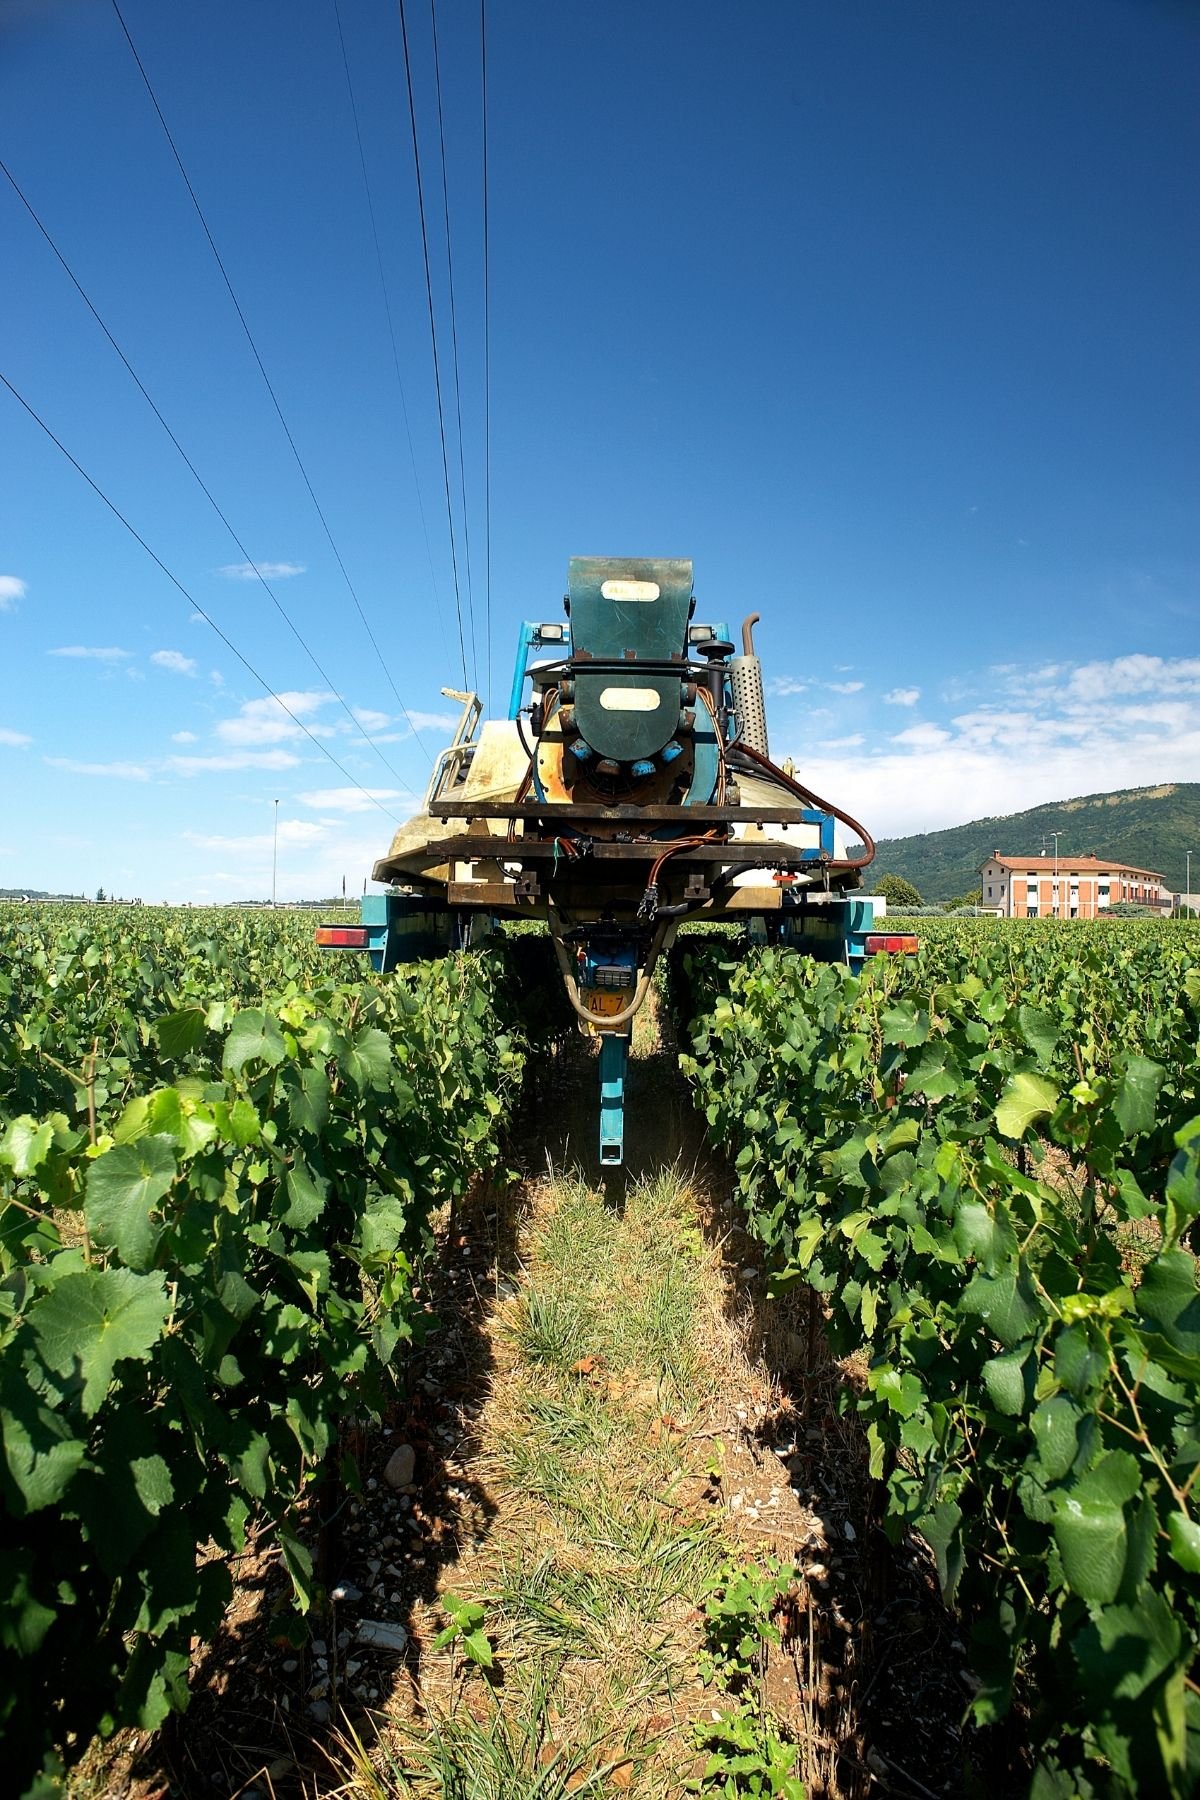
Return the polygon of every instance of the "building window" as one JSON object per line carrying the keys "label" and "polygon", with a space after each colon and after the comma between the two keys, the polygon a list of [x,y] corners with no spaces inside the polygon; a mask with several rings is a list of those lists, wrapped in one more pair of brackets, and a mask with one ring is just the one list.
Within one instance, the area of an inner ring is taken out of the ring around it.
{"label": "building window", "polygon": [[1027,906],[1026,916],[1029,918],[1038,918],[1038,909],[1036,905]]}

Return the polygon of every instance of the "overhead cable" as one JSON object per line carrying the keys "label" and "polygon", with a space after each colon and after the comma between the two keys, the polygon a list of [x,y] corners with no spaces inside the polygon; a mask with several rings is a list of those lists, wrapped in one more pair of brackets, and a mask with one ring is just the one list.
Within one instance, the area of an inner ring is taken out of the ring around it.
{"label": "overhead cable", "polygon": [[469,682],[462,610],[462,602],[451,494],[444,408],[429,252],[423,178],[421,164],[404,1],[398,0],[398,10],[402,39],[408,105],[417,185],[418,206],[423,253],[444,481],[444,486],[464,689]]}
{"label": "overhead cable", "polygon": [[0,381],[105,505],[124,527],[200,617],[207,623],[237,660],[270,697],[349,783],[361,792],[382,812],[396,823],[401,822],[372,792],[360,783],[271,686],[149,544],[4,373],[0,370]]}
{"label": "overhead cable", "polygon": [[405,433],[413,474],[418,510],[429,566],[432,589],[444,648],[449,656],[441,598],[436,574],[411,428],[410,418],[400,366],[397,340],[388,285],[385,274],[373,197],[365,156],[356,98],[342,23],[339,0],[332,1],[371,230]]}
{"label": "overhead cable", "polygon": [[362,606],[279,401],[194,187],[125,20],[118,0],[110,1],[172,153],[269,395],[306,488],[345,583],[382,670],[415,737],[417,730],[403,703]]}
{"label": "overhead cable", "polygon": [[341,694],[270,584],[247,549],[245,544],[209,488],[58,245],[6,163],[0,157],[0,168],[83,301],[231,538],[321,678],[347,714],[352,724],[394,778],[410,792],[402,778]]}
{"label": "overhead cable", "polygon": [[469,529],[469,511],[466,484],[456,306],[449,207],[440,62],[435,0],[430,0],[433,57],[435,80],[445,243],[447,262],[459,469],[471,647],[475,688],[479,686],[472,566]]}

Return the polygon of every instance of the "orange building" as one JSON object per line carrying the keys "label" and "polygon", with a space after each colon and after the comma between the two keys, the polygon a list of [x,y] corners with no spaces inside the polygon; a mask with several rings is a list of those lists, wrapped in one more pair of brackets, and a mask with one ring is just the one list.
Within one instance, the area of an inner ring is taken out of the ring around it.
{"label": "orange building", "polygon": [[1114,903],[1130,902],[1169,914],[1173,902],[1161,874],[1102,859],[1095,856],[1007,856],[995,850],[980,868],[982,910],[1004,917],[1033,918],[1039,917],[1092,918],[1103,915]]}

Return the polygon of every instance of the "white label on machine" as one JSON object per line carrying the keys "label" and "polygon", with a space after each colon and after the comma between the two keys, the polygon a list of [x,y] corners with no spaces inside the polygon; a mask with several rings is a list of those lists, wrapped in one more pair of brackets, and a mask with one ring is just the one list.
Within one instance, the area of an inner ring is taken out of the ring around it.
{"label": "white label on machine", "polygon": [[641,688],[607,687],[600,693],[600,705],[607,711],[652,712],[659,707],[661,697],[655,689]]}
{"label": "white label on machine", "polygon": [[627,579],[608,579],[601,586],[601,595],[606,599],[617,601],[653,602],[660,597],[660,587],[656,582]]}

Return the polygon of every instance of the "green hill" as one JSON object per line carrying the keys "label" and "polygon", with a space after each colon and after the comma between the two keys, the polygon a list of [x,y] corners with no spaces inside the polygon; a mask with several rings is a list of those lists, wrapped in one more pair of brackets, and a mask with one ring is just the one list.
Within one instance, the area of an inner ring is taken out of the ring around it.
{"label": "green hill", "polygon": [[1184,888],[1186,852],[1191,851],[1193,889],[1200,889],[1200,783],[1177,783],[1091,795],[1048,804],[1010,815],[984,818],[941,831],[879,841],[877,859],[865,876],[867,886],[888,872],[904,877],[918,888],[925,900],[935,903],[965,894],[978,886],[980,865],[993,850],[1015,855],[1053,852],[1051,833],[1058,831],[1060,859],[1091,853],[1160,873],[1173,892]]}

